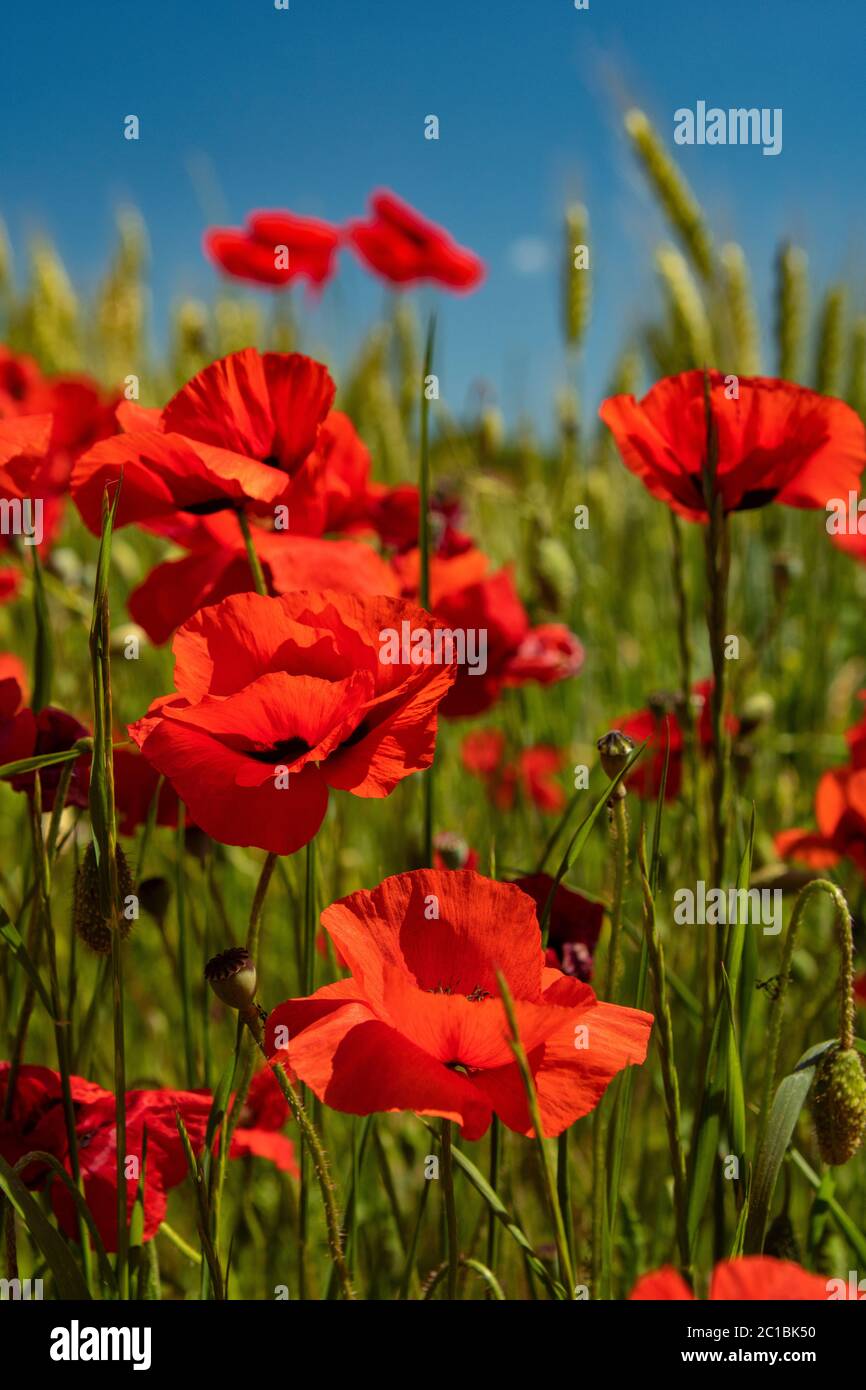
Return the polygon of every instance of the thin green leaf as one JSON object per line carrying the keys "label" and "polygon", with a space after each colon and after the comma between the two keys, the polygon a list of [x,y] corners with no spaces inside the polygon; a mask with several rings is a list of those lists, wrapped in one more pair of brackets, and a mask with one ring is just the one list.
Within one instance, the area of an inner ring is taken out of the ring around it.
{"label": "thin green leaf", "polygon": [[758,1254],[762,1251],[777,1181],[782,1162],[791,1140],[800,1114],[812,1085],[817,1064],[831,1042],[820,1044],[804,1053],[793,1072],[784,1078],[776,1090],[762,1142],[756,1160],[750,1195],[750,1209],[745,1238],[745,1249],[747,1254]]}
{"label": "thin green leaf", "polygon": [[47,1218],[22,1181],[5,1159],[0,1155],[0,1187],[17,1213],[26,1225],[31,1236],[43,1255],[57,1283],[58,1291],[62,1299],[75,1301],[90,1300],[91,1296],[81,1271],[68,1245]]}

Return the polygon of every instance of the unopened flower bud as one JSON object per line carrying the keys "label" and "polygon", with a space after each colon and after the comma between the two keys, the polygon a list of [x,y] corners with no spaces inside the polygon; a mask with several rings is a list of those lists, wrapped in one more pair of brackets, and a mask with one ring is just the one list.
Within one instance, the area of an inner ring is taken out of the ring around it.
{"label": "unopened flower bud", "polygon": [[[78,937],[96,953],[108,955],[111,951],[112,919],[103,912],[101,899],[99,870],[94,845],[90,842],[76,871],[73,898],[73,924]],[[122,940],[129,936],[132,924],[121,909],[124,900],[134,892],[132,876],[123,850],[117,845],[116,856],[119,901],[114,920]]]}
{"label": "unopened flower bud", "polygon": [[205,978],[219,999],[230,1008],[246,1014],[254,1010],[257,976],[255,963],[245,948],[237,947],[227,950],[210,959],[205,966]]}
{"label": "unopened flower bud", "polygon": [[818,1068],[813,1095],[813,1113],[821,1156],[828,1165],[838,1166],[845,1164],[857,1151],[861,1143],[866,1122],[866,1076],[859,1053],[854,1049],[837,1045],[825,1054]]}
{"label": "unopened flower bud", "polygon": [[445,868],[455,870],[465,868],[470,852],[469,846],[463,837],[451,832],[439,832],[434,839],[434,848]]}
{"label": "unopened flower bud", "polygon": [[[606,776],[611,779],[617,777],[625,768],[634,749],[634,741],[627,735],[618,730],[613,730],[604,735],[597,743],[602,768]],[[617,791],[616,796],[622,796],[626,794],[621,784]]]}
{"label": "unopened flower bud", "polygon": [[739,732],[741,736],[751,733],[760,726],[767,724],[773,719],[775,711],[775,703],[772,696],[767,692],[757,692],[748,698],[743,704],[739,712]]}

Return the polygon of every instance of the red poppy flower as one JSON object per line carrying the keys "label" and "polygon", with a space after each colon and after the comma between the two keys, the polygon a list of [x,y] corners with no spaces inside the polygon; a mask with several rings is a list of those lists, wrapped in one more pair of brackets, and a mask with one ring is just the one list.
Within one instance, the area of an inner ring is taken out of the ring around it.
{"label": "red poppy flower", "polygon": [[[62,1159],[66,1150],[66,1137],[61,1105],[62,1095],[59,1073],[47,1067],[23,1063],[18,1069],[12,1105],[8,1118],[0,1118],[0,1154],[12,1166],[28,1153],[39,1150],[49,1152]],[[74,1076],[70,1078],[73,1102],[77,1106],[110,1095],[97,1085]],[[11,1065],[8,1061],[0,1061],[0,1117],[6,1114]],[[44,1175],[44,1169],[31,1164],[23,1171],[23,1179],[31,1186],[37,1185]]]}
{"label": "red poppy flower", "polygon": [[62,375],[44,378],[33,359],[0,346],[0,420],[50,416],[51,424],[46,450],[47,466],[39,470],[39,485],[43,492],[62,493],[68,484],[70,469],[76,458],[99,440],[116,432],[115,410],[118,402],[117,395],[107,396],[92,379],[84,375]]}
{"label": "red poppy flower", "polygon": [[[420,509],[419,489],[414,485],[405,484],[390,488],[373,488],[368,511],[375,530],[384,545],[402,555],[408,551],[415,551],[415,557],[407,557],[406,581],[417,585],[419,568],[417,550],[419,531]],[[429,521],[432,554],[437,557],[449,558],[474,549],[472,539],[458,528],[462,518],[462,510],[458,499],[448,490],[439,487],[430,498]],[[486,572],[486,565],[479,573]]]}
{"label": "red poppy flower", "polygon": [[4,418],[0,417],[0,469],[4,470],[0,478],[0,489],[5,496],[21,498],[28,492],[27,473],[33,471],[36,463],[44,461],[50,442],[52,423],[50,414]]}
{"label": "red poppy flower", "polygon": [[269,1017],[266,1032],[267,1049],[273,1054],[276,1027],[288,1027],[288,1058],[298,1077],[332,1108],[354,1114],[408,1110],[455,1120],[469,1140],[483,1136],[495,1112],[512,1131],[532,1133],[524,1088],[511,1049],[496,973],[502,971],[514,999],[519,1031],[533,1073],[545,1135],[557,1135],[595,1107],[612,1078],[627,1065],[644,1061],[652,1018],[646,1013],[599,1002],[589,986],[545,967],[533,901],[514,886],[485,879],[473,871],[421,870],[387,878],[376,890],[357,892],[326,909],[321,920],[351,972],[350,977],[278,1006]]}
{"label": "red poppy flower", "polygon": [[37,413],[28,409],[29,402],[42,385],[42,375],[38,366],[34,359],[23,354],[17,354],[4,345],[0,345],[0,418],[23,414]]}
{"label": "red poppy flower", "polygon": [[211,228],[205,234],[203,244],[206,255],[220,268],[233,277],[256,284],[281,287],[303,277],[318,288],[332,275],[334,257],[340,238],[338,230],[322,220],[300,217],[285,211],[259,211],[249,215],[245,230]]}
{"label": "red poppy flower", "polygon": [[141,429],[100,442],[79,460],[72,473],[72,493],[85,522],[94,533],[100,532],[103,489],[123,478],[116,525],[139,523],[158,530],[173,524],[240,508],[273,516],[276,505],[287,506],[293,533],[321,534],[325,521],[322,459],[316,452],[320,427],[328,413],[336,389],[325,366],[299,354],[260,353],[250,347],[211,364],[183,387],[159,414],[159,428]]}
{"label": "red poppy flower", "polygon": [[434,858],[433,868],[450,870],[463,869],[478,869],[479,855],[475,849],[469,846],[462,836],[448,831],[436,832],[433,840]]}
{"label": "red poppy flower", "polygon": [[557,777],[565,765],[565,757],[561,751],[549,745],[538,745],[521,751],[514,765],[506,770],[499,792],[499,804],[507,809],[513,806],[518,789],[528,797],[539,810],[552,814],[562,811],[566,803],[565,793]]}
{"label": "red poppy flower", "polygon": [[[666,746],[670,749],[665,801],[672,801],[679,796],[682,788],[684,744],[683,729],[677,709],[678,699],[674,694],[662,693],[652,698],[648,708],[626,715],[618,721],[616,727],[631,738],[637,746],[649,740],[647,750],[628,778],[629,788],[642,798],[656,799],[660,788],[664,767]],[[713,682],[710,678],[692,686],[692,715],[699,752],[708,756],[713,748],[711,701]],[[735,734],[739,726],[735,718],[729,717],[726,724],[730,732]]]}
{"label": "red poppy flower", "polygon": [[[168,1192],[188,1178],[188,1167],[175,1121],[178,1111],[183,1118],[194,1152],[202,1150],[212,1100],[208,1093],[167,1090],[126,1092],[126,1159],[135,1158],[145,1168],[143,1241],[153,1238],[166,1215]],[[115,1097],[108,1091],[103,1099],[90,1104],[78,1112],[76,1127],[85,1196],[108,1252],[117,1250],[117,1199]],[[54,1210],[62,1230],[70,1237],[77,1235],[77,1220],[74,1205],[66,1187],[54,1181],[51,1194]],[[132,1177],[127,1184],[127,1221],[132,1215],[138,1184]],[[146,1156],[144,1150],[144,1128],[147,1132]]]}
{"label": "red poppy flower", "polygon": [[0,603],[6,603],[17,597],[21,586],[21,575],[18,570],[11,568],[0,568]]}
{"label": "red poppy flower", "polygon": [[[866,768],[866,714],[859,722],[846,732],[846,741],[848,745],[851,766],[856,769]],[[866,691],[861,690],[858,694],[858,698],[861,702],[866,701]]]}
{"label": "red poppy flower", "polygon": [[24,665],[19,657],[11,653],[0,654],[0,720],[8,719],[19,712],[27,697],[27,677]]}
{"label": "red poppy flower", "polygon": [[[118,398],[105,396],[96,383],[84,375],[43,377],[34,359],[13,353],[0,345],[0,464],[9,464],[0,483],[0,496],[41,499],[41,546],[50,545],[60,529],[65,496],[73,464],[83,451],[117,431],[114,413]],[[12,459],[4,459],[3,435],[17,423],[31,434],[29,444]]]}
{"label": "red poppy flower", "polygon": [[855,978],[854,985],[854,992],[855,998],[860,1006],[866,1006],[866,972],[862,972]]}
{"label": "red poppy flower", "polygon": [[[186,1179],[188,1170],[176,1123],[176,1114],[180,1111],[196,1153],[203,1145],[211,1101],[209,1093],[161,1090],[129,1091],[126,1095],[126,1159],[137,1158],[138,1173],[145,1166],[143,1240],[152,1239],[165,1216],[168,1191]],[[79,1077],[71,1078],[83,1192],[107,1251],[117,1250],[117,1195],[115,1095]],[[46,1068],[24,1066],[20,1069],[12,1120],[0,1125],[3,1156],[13,1162],[31,1150],[48,1151],[70,1169],[59,1074]],[[73,1240],[78,1234],[76,1208],[65,1186],[45,1171],[29,1168],[24,1176],[32,1185],[50,1182],[52,1204],[62,1231]],[[127,1219],[131,1215],[140,1181],[131,1164],[127,1190]],[[5,1095],[9,1063],[0,1063],[0,1091]],[[146,1161],[144,1154],[144,1128],[147,1132]]]}
{"label": "red poppy flower", "polygon": [[[866,431],[856,412],[844,403],[785,381],[758,377],[739,377],[737,398],[729,397],[728,379],[722,372],[709,372],[712,417],[718,438],[717,488],[725,512],[750,509],[774,502],[801,508],[824,508],[831,497],[847,497],[849,489],[857,489],[866,461]],[[603,402],[599,415],[612,431],[624,463],[652,493],[690,521],[707,520],[703,476],[708,454],[703,371],[693,370],[659,381],[639,403],[630,395],[618,395]]]}
{"label": "red poppy flower", "polygon": [[[565,974],[586,982],[591,980],[593,972],[593,954],[601,929],[604,911],[603,905],[560,883],[555,890],[550,910],[546,965],[558,968]],[[545,872],[515,879],[516,885],[534,900],[540,921],[555,880]]]}
{"label": "red poppy flower", "polygon": [[[46,706],[37,713],[29,708],[20,709],[20,688],[14,679],[0,682],[0,766],[37,756],[70,750],[79,740],[88,736],[88,730],[71,715],[53,706]],[[65,804],[81,807],[88,806],[90,754],[85,753],[75,760]],[[50,811],[53,807],[55,794],[64,764],[46,766],[39,770],[43,811]],[[8,780],[14,790],[33,794],[36,772],[14,775]]]}
{"label": "red poppy flower", "polygon": [[461,746],[461,760],[466,770],[484,780],[494,778],[502,764],[506,744],[505,735],[499,730],[479,729],[474,730],[465,737]]}
{"label": "red poppy flower", "polygon": [[[765,1256],[748,1256],[737,1259],[722,1261],[714,1268],[709,1291],[710,1301],[826,1301],[828,1297],[827,1279],[823,1276],[809,1273],[794,1263]],[[629,1298],[638,1301],[693,1301],[694,1294],[676,1269],[668,1266],[640,1278]]]}
{"label": "red poppy flower", "polygon": [[514,806],[518,792],[528,797],[540,810],[551,813],[561,811],[565,804],[565,792],[555,776],[565,767],[565,756],[551,745],[539,745],[520,751],[513,760],[505,758],[505,738],[499,731],[481,730],[465,736],[460,753],[464,767],[485,782],[491,799],[500,809],[509,810]]}
{"label": "red poppy flower", "polygon": [[[457,718],[474,716],[487,710],[495,703],[504,688],[519,686],[531,680],[548,685],[578,674],[585,654],[577,637],[561,624],[547,624],[534,629],[519,598],[509,568],[489,575],[489,560],[474,547],[451,556],[432,556],[430,567],[430,602],[432,614],[446,627],[456,632],[482,634],[485,644],[484,667],[461,664],[453,691],[443,705],[443,716]],[[420,565],[418,549],[397,557],[394,563],[407,597],[416,595]]]}
{"label": "red poppy flower", "polygon": [[[266,598],[253,594],[238,594],[200,612],[181,628],[174,639],[176,695],[157,700],[146,716],[130,727],[130,734],[150,763],[170,780],[202,830],[223,843],[257,847],[283,854],[292,853],[313,838],[324,816],[331,787],[366,797],[386,797],[405,776],[431,765],[435,743],[438,706],[454,679],[454,667],[424,661],[422,647],[434,655],[433,634],[438,625],[425,612],[395,599],[361,597],[325,591]],[[421,661],[383,660],[383,633],[402,633],[404,624],[422,639],[415,650]]]}
{"label": "red poppy flower", "polygon": [[[234,519],[221,516],[201,521],[197,541],[187,556],[158,565],[128,599],[129,614],[157,646],[201,608],[217,603],[234,594],[253,591],[254,585],[244,542]],[[267,531],[255,525],[250,529],[269,592],[278,596],[294,590],[332,589],[340,592],[386,596],[398,594],[399,585],[391,568],[369,545],[350,540],[328,540]]]}
{"label": "red poppy flower", "polygon": [[424,281],[430,281],[458,291],[468,291],[477,287],[484,278],[484,263],[472,252],[457,245],[445,230],[426,220],[406,203],[387,191],[379,191],[370,198],[371,218],[366,222],[356,221],[349,224],[347,231],[349,241],[367,266],[393,284],[409,285]]}
{"label": "red poppy flower", "polygon": [[815,797],[815,814],[818,832],[790,829],[775,836],[775,847],[781,858],[802,860],[818,870],[831,867],[844,858],[851,860],[866,878],[866,767],[846,766],[830,770],[820,778]]}
{"label": "red poppy flower", "polygon": [[292,1141],[280,1132],[288,1117],[288,1105],[270,1067],[265,1066],[253,1077],[229,1151],[229,1158],[260,1157],[273,1163],[280,1170],[298,1178],[299,1172]]}

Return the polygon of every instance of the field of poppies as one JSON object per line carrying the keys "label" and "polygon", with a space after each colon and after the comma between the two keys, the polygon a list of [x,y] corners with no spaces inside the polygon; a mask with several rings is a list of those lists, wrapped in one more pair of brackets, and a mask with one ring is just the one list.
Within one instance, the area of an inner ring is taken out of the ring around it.
{"label": "field of poppies", "polygon": [[[633,160],[670,223],[658,255],[659,305],[628,338],[603,401],[576,389],[592,339],[591,208],[563,210],[563,388],[556,421],[508,431],[489,402],[461,420],[440,393],[436,319],[418,314],[414,286],[472,295],[485,279],[484,259],[389,190],[374,191],[359,218],[341,227],[272,209],[204,234],[203,253],[223,275],[213,304],[179,303],[163,361],[148,344],[143,229],[129,212],[97,295],[79,299],[54,248],[35,244],[29,274],[14,276],[0,239],[0,1198],[5,1298],[36,1286],[47,1300],[500,1300],[839,1299],[866,1291],[866,1019],[866,644],[866,528],[858,504],[866,453],[866,318],[850,314],[842,284],[815,303],[802,250],[779,246],[771,359],[764,361],[744,250],[718,242],[667,148],[640,110],[624,117]],[[387,288],[387,308],[339,375],[300,338],[292,297],[330,284],[352,256]]]}

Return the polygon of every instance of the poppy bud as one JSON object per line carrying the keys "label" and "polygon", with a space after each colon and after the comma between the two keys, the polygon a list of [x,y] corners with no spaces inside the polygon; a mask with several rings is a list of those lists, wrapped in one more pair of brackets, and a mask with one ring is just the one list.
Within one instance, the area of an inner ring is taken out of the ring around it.
{"label": "poppy bud", "polygon": [[451,832],[439,832],[434,839],[434,848],[445,868],[455,870],[465,868],[470,852],[469,846],[462,836]]}
{"label": "poppy bud", "polygon": [[210,959],[205,966],[205,978],[219,999],[229,1007],[245,1014],[255,1010],[255,996],[257,984],[257,975],[255,963],[246,948],[236,947],[227,950]]}
{"label": "poppy bud", "polygon": [[825,1054],[818,1068],[813,1095],[813,1112],[820,1152],[825,1162],[833,1166],[843,1165],[854,1155],[860,1146],[866,1121],[866,1077],[860,1057],[856,1050],[837,1045]]}
{"label": "poppy bud", "polygon": [[[634,741],[627,735],[618,730],[613,730],[604,735],[597,743],[602,769],[607,777],[613,779],[623,771],[634,749]],[[625,789],[620,785],[615,794],[618,798],[625,795]]]}
{"label": "poppy bud", "polygon": [[772,696],[766,692],[757,692],[748,698],[743,704],[739,713],[739,735],[748,735],[760,726],[768,723],[773,719],[775,712],[775,703]]}
{"label": "poppy bud", "polygon": [[139,885],[139,900],[141,907],[161,924],[164,922],[170,904],[172,891],[170,885],[166,879],[158,876],[145,879]]}
{"label": "poppy bud", "polygon": [[[99,872],[94,845],[90,842],[76,871],[73,898],[73,924],[78,937],[94,951],[100,954],[110,954],[112,921],[102,910]],[[118,845],[116,851],[119,908],[125,898],[133,893],[133,880],[124,852]],[[114,918],[122,940],[129,936],[132,923],[119,909]]]}

